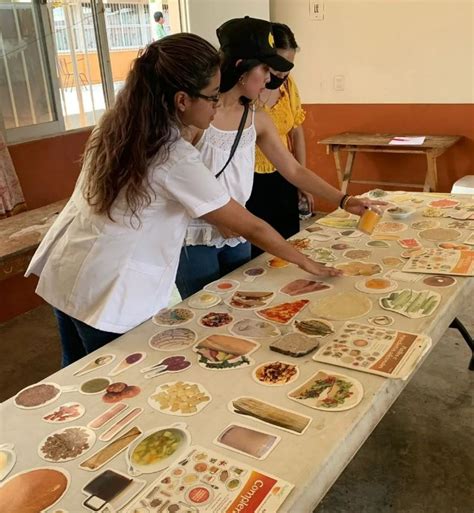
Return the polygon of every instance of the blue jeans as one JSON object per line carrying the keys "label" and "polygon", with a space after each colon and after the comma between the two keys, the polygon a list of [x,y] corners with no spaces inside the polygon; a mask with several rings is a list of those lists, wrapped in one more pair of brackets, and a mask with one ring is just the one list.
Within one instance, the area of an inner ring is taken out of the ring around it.
{"label": "blue jeans", "polygon": [[246,242],[240,244],[235,247],[225,246],[221,248],[201,245],[184,247],[181,251],[180,260],[177,273],[176,284],[183,300],[184,299],[201,290],[205,285],[222,277],[249,261],[251,252],[250,243]]}
{"label": "blue jeans", "polygon": [[122,335],[116,333],[108,332],[99,330],[76,319],[55,308],[53,308],[57,321],[60,334],[62,349],[62,362],[61,364],[63,368],[107,344]]}

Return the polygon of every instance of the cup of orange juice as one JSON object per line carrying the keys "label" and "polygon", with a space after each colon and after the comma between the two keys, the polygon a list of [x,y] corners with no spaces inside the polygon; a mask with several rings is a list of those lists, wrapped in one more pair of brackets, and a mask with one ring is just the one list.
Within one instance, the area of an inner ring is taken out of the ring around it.
{"label": "cup of orange juice", "polygon": [[381,218],[380,214],[374,210],[368,208],[360,218],[357,226],[358,230],[368,235],[371,235]]}

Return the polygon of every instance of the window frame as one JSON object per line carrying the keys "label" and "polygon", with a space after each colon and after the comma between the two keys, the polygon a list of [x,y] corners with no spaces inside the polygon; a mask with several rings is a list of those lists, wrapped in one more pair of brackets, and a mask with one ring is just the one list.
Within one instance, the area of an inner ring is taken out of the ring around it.
{"label": "window frame", "polygon": [[0,129],[2,130],[5,140],[9,144],[23,142],[29,140],[36,139],[65,132],[65,126],[62,113],[58,81],[54,67],[55,57],[52,29],[48,15],[46,2],[38,0],[31,0],[33,14],[38,22],[38,36],[42,45],[42,49],[45,57],[45,78],[48,84],[51,95],[51,105],[53,114],[56,119],[38,124],[12,128],[6,128],[4,123],[3,114],[0,108]]}
{"label": "window frame", "polygon": [[[5,128],[2,110],[0,106],[0,130],[4,136],[5,141],[10,144],[78,131],[90,129],[93,125],[89,125],[79,128],[67,129],[62,111],[59,79],[56,67],[56,57],[62,53],[56,50],[54,24],[48,10],[48,0],[31,0],[31,4],[35,18],[38,22],[38,32],[45,58],[45,77],[51,93],[51,107],[56,120],[15,128]],[[116,50],[108,45],[105,6],[102,0],[89,0],[93,14],[93,21],[99,64],[106,109],[112,105],[115,99],[115,95],[111,61],[111,54]],[[188,26],[188,11],[187,0],[174,0],[179,12],[180,30],[186,31]]]}

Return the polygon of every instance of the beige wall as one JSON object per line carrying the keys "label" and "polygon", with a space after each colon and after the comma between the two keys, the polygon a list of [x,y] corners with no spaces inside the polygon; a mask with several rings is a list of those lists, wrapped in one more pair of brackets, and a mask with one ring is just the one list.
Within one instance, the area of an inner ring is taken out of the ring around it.
{"label": "beige wall", "polygon": [[217,46],[218,42],[215,34],[216,28],[220,26],[223,22],[233,18],[240,17],[247,15],[258,18],[265,19],[269,19],[269,0],[187,0],[189,26],[189,30],[194,33],[198,34]]}
{"label": "beige wall", "polygon": [[[270,0],[270,13],[272,21],[284,22],[294,30],[301,52],[297,55],[295,74],[304,103],[474,103],[474,0],[324,0],[324,21],[315,21],[309,19],[309,0]],[[334,87],[335,76],[344,76],[344,91],[337,91]]]}

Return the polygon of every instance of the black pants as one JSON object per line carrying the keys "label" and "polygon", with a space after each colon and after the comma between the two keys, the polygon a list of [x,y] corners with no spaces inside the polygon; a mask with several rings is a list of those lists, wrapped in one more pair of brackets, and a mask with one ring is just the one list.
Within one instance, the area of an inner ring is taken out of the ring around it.
{"label": "black pants", "polygon": [[[286,239],[290,237],[299,231],[298,191],[296,187],[286,180],[278,171],[271,173],[255,173],[252,192],[246,206],[249,211],[269,224]],[[262,253],[261,249],[252,245],[252,258],[254,258]]]}

